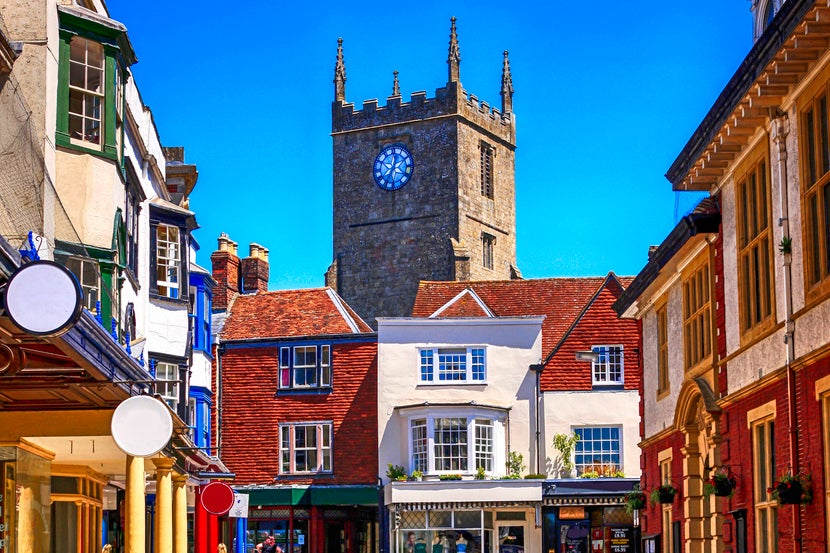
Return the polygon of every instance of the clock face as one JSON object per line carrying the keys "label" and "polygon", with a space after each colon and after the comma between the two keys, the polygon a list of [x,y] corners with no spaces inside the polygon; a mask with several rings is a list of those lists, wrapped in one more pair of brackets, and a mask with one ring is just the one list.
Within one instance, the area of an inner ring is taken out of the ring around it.
{"label": "clock face", "polygon": [[373,176],[376,183],[379,187],[385,190],[398,190],[408,183],[412,176],[414,168],[414,164],[412,156],[408,150],[403,145],[395,144],[383,148],[376,158],[373,167]]}

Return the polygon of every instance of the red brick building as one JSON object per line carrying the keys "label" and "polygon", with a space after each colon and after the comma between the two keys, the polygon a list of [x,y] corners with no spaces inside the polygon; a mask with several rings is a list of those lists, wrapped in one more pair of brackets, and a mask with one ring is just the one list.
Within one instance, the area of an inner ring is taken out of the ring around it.
{"label": "red brick building", "polygon": [[336,551],[368,553],[375,550],[377,538],[377,334],[330,288],[267,292],[267,262],[254,244],[250,258],[239,260],[229,239],[224,248],[212,255],[218,298],[227,297],[227,309],[217,341],[217,449],[237,478],[231,483],[236,492],[249,496],[248,518],[223,529],[228,544],[244,540],[247,552],[267,534],[272,534],[287,553],[313,553]]}
{"label": "red brick building", "polygon": [[807,0],[753,1],[756,43],[666,174],[675,191],[701,191],[708,195],[650,254],[648,263],[614,307],[622,316],[639,319],[643,326],[643,485],[649,490],[672,485],[677,494],[640,512],[647,551],[676,552],[825,552],[830,541],[827,496],[830,461],[830,234],[830,125],[826,101],[830,92],[830,9],[827,4]]}

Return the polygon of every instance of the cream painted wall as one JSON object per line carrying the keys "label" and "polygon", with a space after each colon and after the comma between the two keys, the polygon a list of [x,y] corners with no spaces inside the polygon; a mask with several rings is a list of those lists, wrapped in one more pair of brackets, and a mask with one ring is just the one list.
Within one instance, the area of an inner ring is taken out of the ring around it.
{"label": "cream painted wall", "polygon": [[[499,406],[509,410],[509,431],[510,449],[522,453],[531,471],[529,460],[534,458],[531,418],[535,394],[535,376],[528,367],[541,361],[541,325],[543,317],[521,318],[461,319],[378,319],[378,426],[379,458],[378,474],[385,475],[388,462],[409,467],[409,435],[407,425],[408,415],[402,415],[394,408],[426,402],[457,405],[454,407],[439,407],[444,410],[457,410],[460,404],[474,402],[479,405]],[[419,385],[419,348],[425,346],[443,347],[462,346],[486,346],[487,385]],[[504,474],[503,455],[507,448],[506,442],[502,449],[502,463],[494,463],[495,474]]]}
{"label": "cream painted wall", "polygon": [[559,457],[559,452],[552,447],[553,436],[557,433],[571,433],[576,427],[616,426],[621,428],[622,454],[622,469],[627,477],[640,477],[639,422],[639,392],[635,390],[603,391],[546,392],[543,396],[544,418],[542,445],[544,464],[548,477],[556,477],[552,469]]}

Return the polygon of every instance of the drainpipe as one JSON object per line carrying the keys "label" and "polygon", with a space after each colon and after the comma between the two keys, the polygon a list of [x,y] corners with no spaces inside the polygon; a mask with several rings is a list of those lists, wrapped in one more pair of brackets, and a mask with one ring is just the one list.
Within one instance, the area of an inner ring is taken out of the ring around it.
{"label": "drainpipe", "polygon": [[[795,376],[792,364],[795,358],[794,335],[795,327],[793,317],[791,253],[783,253],[783,273],[785,301],[785,329],[787,390],[788,411],[790,464],[793,474],[799,473],[797,416],[796,403],[796,389]],[[786,140],[788,132],[788,120],[786,114],[781,114],[773,120],[772,137],[775,143],[778,158],[779,216],[778,223],[782,230],[782,238],[786,241],[791,240],[788,212],[787,167],[787,151]],[[802,552],[802,525],[799,505],[793,505],[793,552],[798,553]]]}
{"label": "drainpipe", "polygon": [[224,345],[220,343],[220,338],[217,332],[216,339],[216,365],[217,369],[216,374],[216,419],[217,423],[216,430],[216,456],[221,459],[222,435],[222,362],[222,357],[224,350]]}
{"label": "drainpipe", "polygon": [[535,411],[535,436],[536,464],[535,473],[541,474],[542,466],[542,452],[540,436],[541,434],[541,415],[540,411],[541,397],[540,380],[541,374],[544,369],[544,364],[531,364],[530,368],[535,374],[535,391],[534,395]]}

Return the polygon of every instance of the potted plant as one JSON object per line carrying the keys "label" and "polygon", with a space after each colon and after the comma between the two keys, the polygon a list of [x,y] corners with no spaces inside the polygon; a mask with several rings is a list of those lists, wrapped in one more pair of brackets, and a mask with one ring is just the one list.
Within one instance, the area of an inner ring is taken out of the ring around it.
{"label": "potted plant", "polygon": [[423,472],[417,469],[413,471],[412,472],[410,476],[413,480],[417,481],[421,481],[423,477]]}
{"label": "potted plant", "polygon": [[736,478],[729,473],[721,470],[711,474],[709,479],[704,482],[703,490],[705,494],[723,497],[731,497],[734,493],[736,486]]}
{"label": "potted plant", "polygon": [[407,474],[403,466],[399,465],[393,465],[389,462],[386,475],[389,479],[395,481],[407,481]]}
{"label": "potted plant", "polygon": [[463,475],[459,474],[443,474],[439,476],[439,480],[445,481],[450,480],[461,480]]}
{"label": "potted plant", "polygon": [[478,466],[476,470],[475,479],[478,480],[485,480],[487,476],[486,473],[485,468],[482,466]]}
{"label": "potted plant", "polygon": [[646,507],[647,501],[646,494],[641,490],[639,484],[634,489],[625,495],[625,502],[626,510],[630,515],[634,511],[643,509]]}
{"label": "potted plant", "polygon": [[811,478],[809,474],[799,473],[795,475],[788,473],[778,478],[772,487],[768,488],[766,492],[770,493],[772,498],[778,500],[779,504],[796,504],[809,503],[812,499],[811,482]]}
{"label": "potted plant", "polygon": [[673,503],[675,495],[677,494],[677,489],[669,484],[662,484],[651,491],[650,497],[653,504],[668,504]]}

